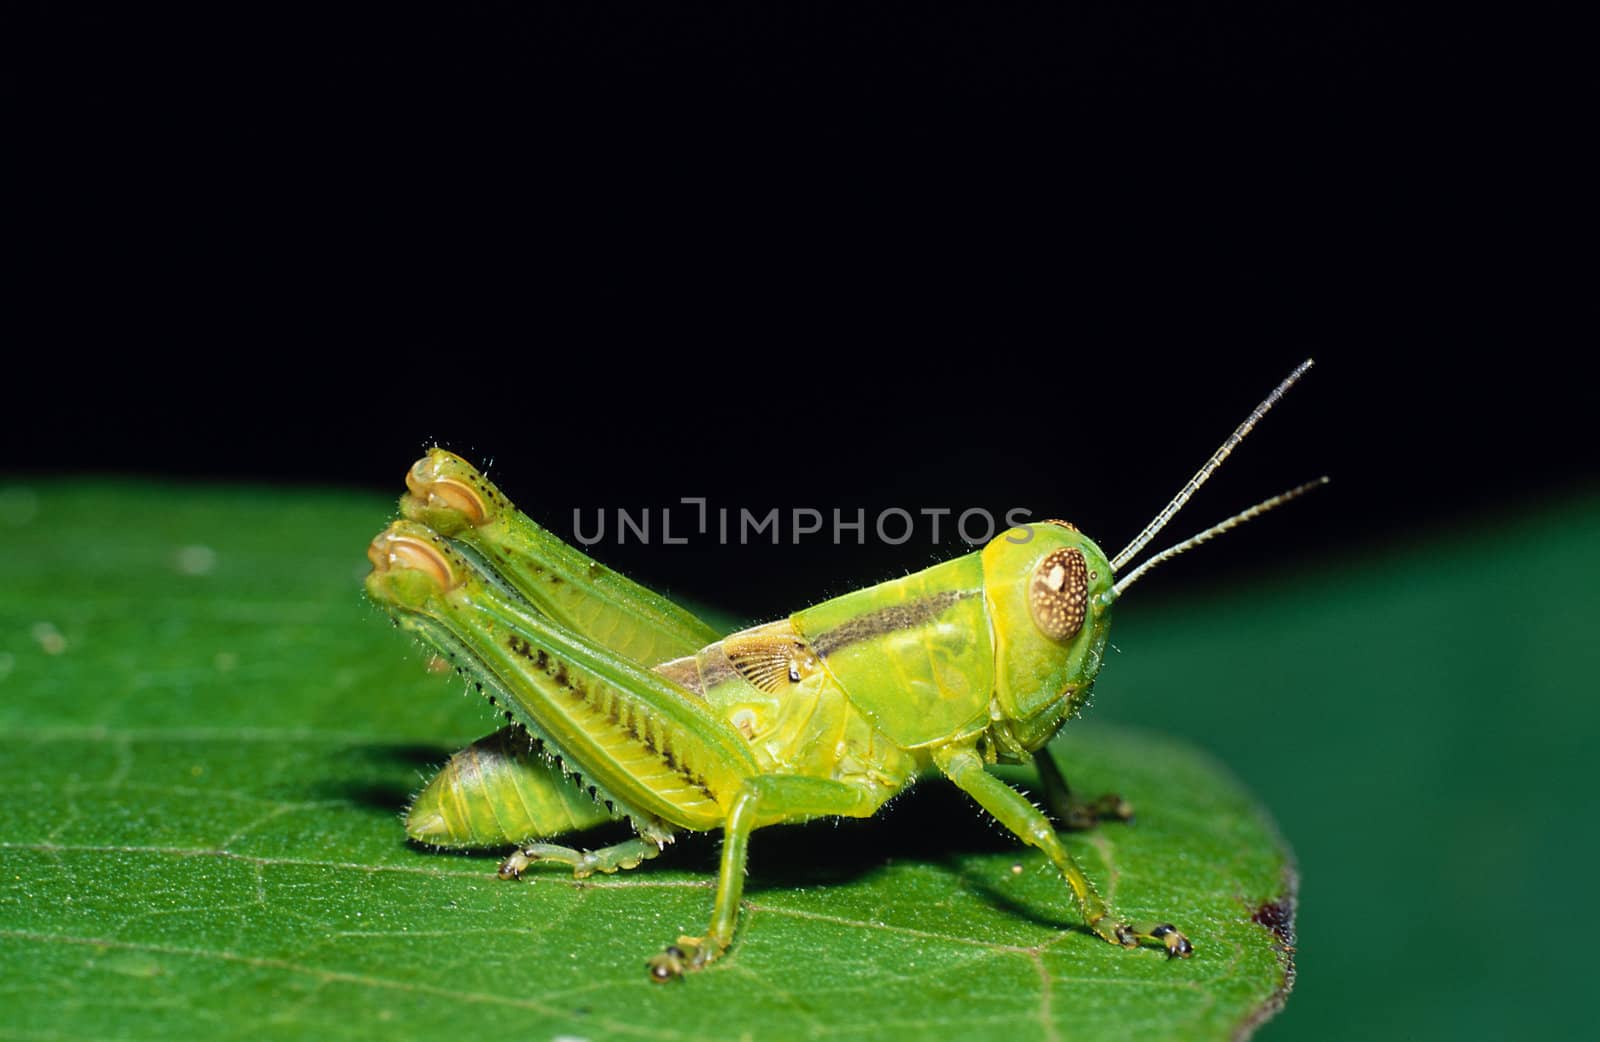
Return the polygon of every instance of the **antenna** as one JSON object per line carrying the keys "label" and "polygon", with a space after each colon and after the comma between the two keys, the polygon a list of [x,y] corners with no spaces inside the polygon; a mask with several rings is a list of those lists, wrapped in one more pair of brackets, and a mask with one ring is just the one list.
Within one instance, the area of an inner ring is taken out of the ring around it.
{"label": "antenna", "polygon": [[[1283,395],[1314,363],[1309,357],[1298,366],[1267,396],[1166,506],[1135,539],[1111,560],[1112,571],[1119,570],[1141,551],[1178,512],[1192,495],[1197,491],[1251,430]],[[1236,521],[1245,520],[1242,515]],[[1231,527],[1229,522],[1222,523]]]}
{"label": "antenna", "polygon": [[1318,479],[1304,484],[1261,502],[1167,549],[1148,559],[1127,576],[1116,582],[1113,589],[1116,596],[1120,595],[1143,575],[1155,566],[1211,539],[1257,516],[1328,483],[1330,479],[1325,475]]}

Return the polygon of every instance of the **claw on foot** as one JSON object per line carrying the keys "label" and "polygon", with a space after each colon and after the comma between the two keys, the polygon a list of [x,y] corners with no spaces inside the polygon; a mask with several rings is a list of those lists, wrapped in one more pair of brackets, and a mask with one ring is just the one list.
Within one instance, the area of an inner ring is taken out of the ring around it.
{"label": "claw on foot", "polygon": [[1162,924],[1151,931],[1151,936],[1155,939],[1161,940],[1165,947],[1169,958],[1187,958],[1193,954],[1193,946],[1186,936],[1169,924]]}
{"label": "claw on foot", "polygon": [[648,961],[647,966],[651,980],[657,983],[663,983],[680,978],[688,967],[688,955],[682,948],[674,944],[666,947],[662,952]]}
{"label": "claw on foot", "polygon": [[703,969],[718,957],[724,949],[711,940],[695,937],[681,936],[676,943],[668,945],[662,953],[647,961],[647,967],[651,980],[657,983],[664,983],[681,977],[687,973]]}
{"label": "claw on foot", "polygon": [[1115,941],[1125,947],[1137,947],[1141,939],[1160,941],[1165,948],[1168,958],[1189,958],[1193,953],[1193,946],[1186,936],[1169,923],[1122,924],[1115,927]]}
{"label": "claw on foot", "polygon": [[499,867],[497,874],[501,880],[518,880],[533,860],[521,851],[516,851],[506,858]]}
{"label": "claw on foot", "polygon": [[[500,865],[497,874],[502,880],[518,880],[527,869],[536,862],[549,859],[547,854],[538,847],[515,850]],[[575,873],[575,877],[582,878]]]}

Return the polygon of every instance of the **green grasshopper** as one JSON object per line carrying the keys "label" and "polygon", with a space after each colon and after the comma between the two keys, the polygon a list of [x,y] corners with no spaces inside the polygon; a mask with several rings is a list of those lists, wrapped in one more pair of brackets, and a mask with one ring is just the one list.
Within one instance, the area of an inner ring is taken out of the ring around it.
{"label": "green grasshopper", "polygon": [[[491,482],[461,458],[436,447],[410,469],[400,518],[371,542],[368,594],[470,679],[511,724],[455,755],[409,808],[406,830],[415,841],[455,848],[519,845],[499,873],[513,879],[538,860],[565,864],[577,877],[632,868],[661,853],[680,831],[724,830],[711,924],[703,937],[680,937],[647,963],[652,980],[665,981],[709,965],[730,946],[741,898],[750,833],[763,826],[831,816],[869,817],[922,776],[943,774],[1021,840],[1042,850],[1066,879],[1089,930],[1114,945],[1160,944],[1171,957],[1189,957],[1193,944],[1169,922],[1127,922],[1111,910],[1062,843],[1047,815],[985,768],[1035,758],[1051,811],[1069,828],[1132,815],[1119,797],[1077,800],[1044,746],[1083,706],[1102,665],[1113,603],[1149,568],[1328,480],[1323,478],[1271,498],[1154,556],[1119,580],[1114,578],[1154,537],[1311,363],[1308,359],[1273,391],[1139,535],[1113,558],[1065,521],[1011,528],[976,551],[919,572],[832,599],[772,623],[722,636],[685,610],[593,561],[523,516]],[[590,852],[541,841],[625,817],[636,837]]]}

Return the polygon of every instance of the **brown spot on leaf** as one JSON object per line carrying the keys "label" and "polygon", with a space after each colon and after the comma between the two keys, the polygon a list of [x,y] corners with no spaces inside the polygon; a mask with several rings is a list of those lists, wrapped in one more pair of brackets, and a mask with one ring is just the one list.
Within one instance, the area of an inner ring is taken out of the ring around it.
{"label": "brown spot on leaf", "polygon": [[1287,895],[1277,900],[1266,902],[1257,907],[1251,917],[1252,921],[1265,927],[1272,932],[1283,945],[1291,947],[1295,944],[1294,915],[1294,898]]}

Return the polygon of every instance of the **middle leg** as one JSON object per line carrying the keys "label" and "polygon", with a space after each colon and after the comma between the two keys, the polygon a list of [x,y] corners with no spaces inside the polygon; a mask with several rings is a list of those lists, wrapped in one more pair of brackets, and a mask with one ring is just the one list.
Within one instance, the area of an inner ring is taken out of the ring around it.
{"label": "middle leg", "polygon": [[781,775],[759,775],[746,778],[724,824],[724,840],[712,920],[704,938],[684,936],[646,963],[652,980],[662,983],[703,968],[721,955],[731,943],[743,889],[750,833],[759,825],[781,822],[798,822],[817,817],[867,817],[876,811],[878,804],[867,792],[841,782],[801,776]]}

